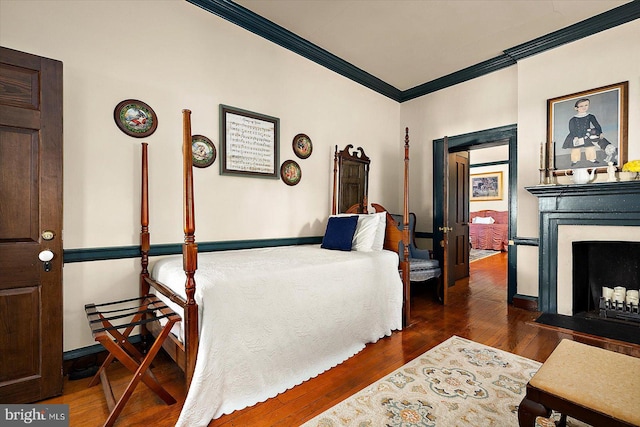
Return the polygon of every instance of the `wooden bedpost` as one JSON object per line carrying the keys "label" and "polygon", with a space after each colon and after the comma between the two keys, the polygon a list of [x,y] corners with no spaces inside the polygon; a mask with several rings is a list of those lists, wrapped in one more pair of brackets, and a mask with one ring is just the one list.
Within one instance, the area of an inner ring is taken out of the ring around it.
{"label": "wooden bedpost", "polygon": [[333,215],[337,214],[338,180],[337,176],[338,170],[338,147],[336,144],[334,154],[333,181],[333,189],[332,206],[332,210],[331,214]]}
{"label": "wooden bedpost", "polygon": [[150,239],[149,231],[148,227],[149,223],[148,186],[148,143],[142,143],[142,166],[141,170],[142,175],[141,180],[141,230],[140,234],[141,254],[140,294],[142,296],[149,294],[149,285],[145,280],[149,275],[148,269],[149,261]]}
{"label": "wooden bedpost", "polygon": [[184,233],[183,256],[183,266],[186,277],[185,289],[186,293],[186,304],[184,317],[186,365],[185,371],[187,386],[189,386],[193,377],[199,340],[198,317],[198,308],[195,301],[195,295],[196,285],[194,277],[197,269],[197,245],[195,241],[195,222],[193,188],[193,176],[192,143],[190,110],[184,108],[183,113],[183,168],[184,188],[183,192],[184,200]]}
{"label": "wooden bedpost", "polygon": [[402,279],[404,287],[404,313],[403,326],[409,326],[410,322],[410,298],[411,294],[409,252],[409,246],[410,242],[409,233],[409,194],[408,196],[409,188],[409,128],[406,126],[405,134],[404,155],[404,188],[403,211],[403,231],[402,236],[404,249],[403,260],[401,263]]}
{"label": "wooden bedpost", "polygon": [[[141,229],[140,234],[141,256],[140,291],[140,296],[144,296],[150,293],[150,286],[146,280],[149,276],[148,268],[149,262],[150,236],[148,227],[149,223],[148,185],[148,143],[142,143],[141,192]],[[140,335],[143,348],[147,350],[148,344],[148,331],[145,324],[140,325]]]}

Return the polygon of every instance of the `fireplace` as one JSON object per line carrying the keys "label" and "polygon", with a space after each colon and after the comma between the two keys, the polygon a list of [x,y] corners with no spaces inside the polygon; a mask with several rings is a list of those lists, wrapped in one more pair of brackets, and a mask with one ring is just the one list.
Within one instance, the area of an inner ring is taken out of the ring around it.
{"label": "fireplace", "polygon": [[[637,302],[632,296],[636,294],[640,287],[640,242],[626,241],[577,241],[572,244],[573,269],[572,273],[573,281],[572,315],[593,317],[621,322],[631,322],[640,323],[640,315]],[[614,288],[618,289],[616,295],[611,294]],[[624,294],[629,298],[619,298]]]}
{"label": "fireplace", "polygon": [[[539,199],[539,258],[538,311],[574,315],[572,246],[577,241],[625,241],[633,243],[640,243],[640,181],[599,183],[576,185],[545,185],[525,188]],[[635,289],[639,288],[636,280]],[[562,258],[568,254],[568,258]]]}

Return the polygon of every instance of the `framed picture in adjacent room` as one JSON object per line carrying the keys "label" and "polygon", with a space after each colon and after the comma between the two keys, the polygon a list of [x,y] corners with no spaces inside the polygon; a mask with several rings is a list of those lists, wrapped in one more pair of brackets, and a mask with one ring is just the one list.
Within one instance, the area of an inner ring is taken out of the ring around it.
{"label": "framed picture in adjacent room", "polygon": [[473,174],[470,175],[471,180],[470,197],[470,201],[485,201],[502,200],[503,194],[502,171],[498,171],[496,172],[492,172]]}
{"label": "framed picture in adjacent room", "polygon": [[556,170],[556,174],[564,174],[571,169],[596,167],[600,171],[605,171],[610,161],[615,167],[621,167],[627,160],[628,112],[628,82],[619,83],[562,96],[547,100],[548,125],[547,136],[550,146],[550,162]]}

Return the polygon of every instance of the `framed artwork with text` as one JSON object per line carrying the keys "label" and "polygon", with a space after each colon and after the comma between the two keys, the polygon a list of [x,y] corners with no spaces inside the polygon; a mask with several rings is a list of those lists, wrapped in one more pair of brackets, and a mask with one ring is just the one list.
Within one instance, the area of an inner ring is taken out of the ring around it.
{"label": "framed artwork with text", "polygon": [[279,179],[279,118],[277,118],[220,104],[220,149],[221,159],[220,174],[225,175],[233,175]]}

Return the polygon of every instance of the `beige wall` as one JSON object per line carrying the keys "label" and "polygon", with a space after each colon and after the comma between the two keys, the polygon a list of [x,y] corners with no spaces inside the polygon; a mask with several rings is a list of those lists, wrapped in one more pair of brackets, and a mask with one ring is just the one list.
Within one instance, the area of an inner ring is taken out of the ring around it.
{"label": "beige wall", "polygon": [[[419,231],[431,231],[432,193],[431,182],[432,140],[514,123],[518,124],[518,180],[517,237],[538,238],[537,199],[524,189],[528,186],[536,185],[539,179],[538,164],[540,142],[546,140],[546,103],[548,99],[623,81],[629,81],[629,159],[640,159],[640,51],[635,44],[640,36],[640,21],[636,20],[615,28],[528,58],[511,67],[401,104],[401,123],[413,129],[413,141],[419,141],[419,148],[412,154],[411,197],[412,210],[419,213]],[[517,276],[519,294],[534,296],[538,295],[537,247],[522,246],[518,247]],[[598,180],[607,180],[603,174]]]}
{"label": "beige wall", "polygon": [[[219,176],[219,159],[209,168],[195,170],[196,238],[201,241],[284,238],[322,235],[331,206],[333,147],[349,144],[363,147],[371,160],[370,199],[399,210],[396,192],[402,163],[400,148],[404,137],[398,129],[400,104],[184,1],[129,2],[117,1],[1,1],[0,6],[0,39],[3,46],[63,61],[64,65],[64,249],[136,245],[139,241],[139,196],[140,140],[123,134],[114,124],[113,109],[121,101],[132,97],[148,103],[158,115],[158,131],[143,140],[149,143],[151,234],[152,244],[182,242],[182,210],[181,109],[192,109],[192,131],[210,137],[219,149],[218,107],[221,103],[280,118],[280,160],[296,159],[302,168],[302,182],[293,188],[278,180]],[[64,271],[64,350],[68,350],[94,344],[84,319],[83,304],[136,295],[138,259],[65,264]],[[313,141],[313,155],[304,161],[296,158],[290,144],[297,133],[307,133]]]}
{"label": "beige wall", "polygon": [[[532,162],[520,162],[518,173],[518,212],[536,212],[538,200],[523,188],[538,183],[537,160],[540,141],[546,140],[547,118],[546,103],[548,99],[625,81],[629,81],[628,159],[640,159],[640,52],[636,42],[640,37],[640,21],[636,20],[628,23],[521,61],[518,65],[518,124],[519,146],[518,155],[520,159],[537,159]],[[527,295],[538,295],[537,268],[537,249],[529,247],[518,251],[518,292]],[[518,232],[519,236],[538,237],[538,219],[521,214],[518,218]],[[598,180],[606,180],[606,174],[601,174]]]}
{"label": "beige wall", "polygon": [[[518,122],[519,141],[518,206],[518,237],[537,237],[536,200],[523,187],[537,184],[537,166],[526,160],[537,157],[538,143],[546,138],[546,99],[625,80],[630,81],[629,158],[640,158],[640,52],[634,44],[640,35],[638,20],[521,61],[518,65],[400,104],[380,95],[184,1],[137,2],[133,12],[124,1],[0,1],[0,40],[3,46],[61,60],[64,64],[65,212],[65,249],[136,245],[139,238],[139,141],[118,131],[112,119],[114,105],[127,98],[138,98],[150,104],[159,116],[159,128],[149,139],[152,244],[181,242],[181,109],[192,109],[193,131],[210,137],[218,148],[218,105],[222,103],[281,118],[280,161],[292,158],[291,140],[298,132],[308,133],[315,147],[311,158],[299,161],[303,174],[302,183],[290,188],[280,181],[219,176],[219,158],[213,166],[195,172],[197,240],[202,241],[256,239],[322,235],[330,208],[331,162],[334,145],[360,144],[372,159],[370,197],[395,211],[401,208],[403,128],[409,126],[411,135],[411,210],[418,214],[418,231],[432,231],[432,140]],[[85,303],[129,296],[137,292],[137,259],[70,264],[64,265],[65,350],[93,344],[81,310]],[[537,247],[518,248],[518,293],[537,296]]]}
{"label": "beige wall", "polygon": [[432,168],[433,162],[433,140],[501,126],[517,123],[517,67],[510,67],[401,104],[401,125],[410,127],[411,142],[410,209],[416,213],[418,222],[417,230],[428,232],[433,230],[432,218],[433,214]]}

